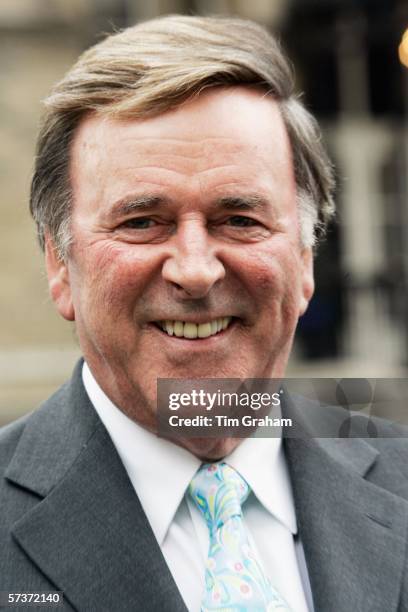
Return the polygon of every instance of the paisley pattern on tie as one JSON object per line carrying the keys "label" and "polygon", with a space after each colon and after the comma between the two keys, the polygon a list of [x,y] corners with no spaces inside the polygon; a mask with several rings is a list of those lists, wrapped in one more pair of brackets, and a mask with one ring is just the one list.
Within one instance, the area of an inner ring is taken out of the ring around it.
{"label": "paisley pattern on tie", "polygon": [[266,577],[250,546],[245,526],[243,522],[241,505],[246,499],[250,491],[248,484],[236,471],[225,463],[204,464],[190,482],[189,494],[203,515],[209,529],[210,543],[205,575],[205,590],[201,607],[202,612],[218,611],[227,612],[251,611],[256,612],[273,611],[290,612],[290,609]]}

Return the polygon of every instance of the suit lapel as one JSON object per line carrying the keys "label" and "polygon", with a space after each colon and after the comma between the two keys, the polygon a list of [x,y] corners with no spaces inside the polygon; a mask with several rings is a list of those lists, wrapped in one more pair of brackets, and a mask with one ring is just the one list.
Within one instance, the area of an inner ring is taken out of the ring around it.
{"label": "suit lapel", "polygon": [[363,478],[377,461],[377,451],[362,440],[354,439],[298,439],[286,439],[285,444],[293,486],[299,530],[303,542],[316,612],[331,610],[338,612],[349,612],[353,610],[361,612],[397,611],[404,566],[407,531],[408,502]]}
{"label": "suit lapel", "polygon": [[[148,611],[163,609],[178,611],[186,609],[141,506],[108,434],[90,405],[77,371],[73,384],[56,400],[60,403],[58,412],[51,406],[46,407],[49,424],[57,436],[62,430],[54,421],[65,421],[65,437],[71,438],[67,445],[62,438],[60,448],[55,448],[55,436],[51,444],[43,410],[24,433],[7,474],[9,480],[36,492],[45,498],[14,524],[13,535],[28,556],[63,594],[77,610],[124,610],[137,609]],[[67,395],[76,394],[81,405],[71,406],[69,419]],[[78,385],[83,395],[78,398]]]}

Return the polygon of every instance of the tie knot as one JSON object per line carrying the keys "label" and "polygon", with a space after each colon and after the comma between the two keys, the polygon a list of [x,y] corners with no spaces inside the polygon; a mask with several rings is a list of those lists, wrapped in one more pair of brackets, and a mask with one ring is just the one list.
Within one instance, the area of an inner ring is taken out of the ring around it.
{"label": "tie knot", "polygon": [[211,534],[228,520],[234,516],[242,516],[241,504],[245,501],[250,491],[249,485],[245,481],[234,469],[223,462],[214,464],[203,464],[192,480],[189,487],[189,493],[194,502],[203,514]]}

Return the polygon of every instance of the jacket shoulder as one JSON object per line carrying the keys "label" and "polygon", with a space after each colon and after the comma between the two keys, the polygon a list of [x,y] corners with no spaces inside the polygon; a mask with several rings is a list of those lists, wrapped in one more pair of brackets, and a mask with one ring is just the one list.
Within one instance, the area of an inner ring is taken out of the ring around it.
{"label": "jacket shoulder", "polygon": [[52,418],[52,414],[61,403],[66,394],[69,383],[65,383],[52,395],[36,409],[16,420],[0,428],[0,474],[3,475],[7,468],[21,439],[22,436],[27,427],[40,418],[48,419]]}
{"label": "jacket shoulder", "polygon": [[0,471],[3,472],[8,465],[12,457],[27,423],[31,415],[29,414],[9,424],[0,428]]}

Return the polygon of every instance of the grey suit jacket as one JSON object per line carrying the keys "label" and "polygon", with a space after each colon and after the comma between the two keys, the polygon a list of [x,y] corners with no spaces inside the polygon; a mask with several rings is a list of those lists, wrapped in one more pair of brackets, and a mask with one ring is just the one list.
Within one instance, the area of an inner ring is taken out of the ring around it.
{"label": "grey suit jacket", "polygon": [[[84,612],[159,611],[178,612],[186,609],[148,522],[109,436],[92,406],[82,384],[80,362],[71,380],[33,414],[0,430],[0,591],[21,592],[64,591],[64,605],[58,609]],[[408,445],[405,439],[350,440],[310,439],[287,439],[285,444],[294,492],[299,528],[304,547],[316,612],[379,612],[408,611],[408,564],[406,556],[408,513]],[[298,410],[293,405],[288,411]]]}

